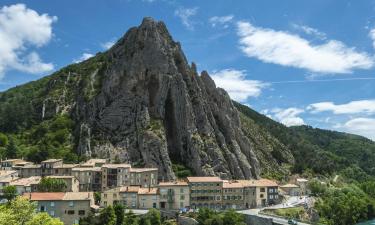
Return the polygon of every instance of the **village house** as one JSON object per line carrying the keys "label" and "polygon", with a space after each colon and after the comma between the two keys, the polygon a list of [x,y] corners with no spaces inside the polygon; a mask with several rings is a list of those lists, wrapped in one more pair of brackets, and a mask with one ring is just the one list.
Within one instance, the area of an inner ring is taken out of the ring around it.
{"label": "village house", "polygon": [[45,176],[54,175],[54,168],[57,167],[61,167],[63,164],[63,160],[61,159],[47,159],[49,160],[42,161],[41,164],[41,176]]}
{"label": "village house", "polygon": [[130,171],[131,165],[129,164],[105,164],[101,167],[102,175],[102,191],[106,190],[121,186],[128,186],[130,183]]}
{"label": "village house", "polygon": [[64,164],[58,165],[53,167],[53,175],[58,176],[71,176],[72,174],[72,169],[78,166],[78,164],[66,164],[62,163]]}
{"label": "village house", "polygon": [[92,191],[96,192],[101,191],[102,185],[102,172],[101,167],[74,167],[76,168],[72,168],[72,176],[74,176],[78,179],[79,183],[79,190],[82,191]]}
{"label": "village house", "polygon": [[47,178],[59,179],[60,180],[64,181],[66,185],[66,188],[62,191],[67,192],[79,192],[79,183],[78,179],[74,176],[47,176]]}
{"label": "village house", "polygon": [[244,207],[244,187],[242,183],[237,181],[230,181],[224,180],[223,184],[222,199],[222,208],[225,209],[243,209]]}
{"label": "village house", "polygon": [[160,208],[163,209],[172,210],[176,210],[186,208],[190,206],[190,199],[189,186],[187,182],[183,181],[174,181],[172,182],[160,182],[158,186],[159,188],[159,192]]}
{"label": "village house", "polygon": [[34,176],[41,176],[42,172],[41,165],[39,164],[28,164],[30,165],[26,165],[20,168],[20,177],[25,178],[31,177]]}
{"label": "village house", "polygon": [[21,178],[10,182],[9,185],[15,186],[17,190],[17,194],[19,195],[23,195],[25,193],[32,192],[36,192],[37,190],[37,186],[40,182],[41,178],[40,176],[34,176],[26,178]]}
{"label": "village house", "polygon": [[7,186],[9,186],[10,183],[15,180],[18,179],[18,175],[17,171],[11,170],[0,170],[0,195],[3,195],[3,188]]}
{"label": "village house", "polygon": [[12,167],[18,164],[26,163],[30,163],[28,162],[27,162],[22,159],[9,159],[5,160],[2,160],[1,163],[1,170],[13,170]]}
{"label": "village house", "polygon": [[78,224],[80,218],[87,217],[92,210],[97,208],[94,204],[94,199],[93,192],[49,192],[47,193],[34,192],[30,193],[24,193],[24,197],[37,204],[37,210],[40,212],[47,212],[50,216],[58,218],[66,225]]}
{"label": "village house", "polygon": [[190,200],[191,208],[195,209],[199,208],[222,209],[222,196],[223,180],[218,177],[187,177],[188,182],[190,190]]}
{"label": "village house", "polygon": [[158,180],[158,169],[156,168],[130,168],[130,185],[135,185],[145,187],[155,187],[157,184]]}
{"label": "village house", "polygon": [[111,206],[116,204],[120,204],[132,209],[140,209],[159,208],[159,204],[158,189],[156,188],[144,188],[137,186],[121,186],[123,187],[118,187],[104,191],[101,195],[101,207]]}

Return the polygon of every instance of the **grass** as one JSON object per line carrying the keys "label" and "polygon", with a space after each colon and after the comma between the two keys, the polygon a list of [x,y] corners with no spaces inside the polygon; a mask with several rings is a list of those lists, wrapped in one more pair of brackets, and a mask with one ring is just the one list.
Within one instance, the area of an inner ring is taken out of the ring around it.
{"label": "grass", "polygon": [[292,218],[301,219],[302,217],[305,213],[305,211],[303,207],[293,207],[293,208],[275,209],[267,209],[263,211],[266,214],[271,214],[287,218]]}

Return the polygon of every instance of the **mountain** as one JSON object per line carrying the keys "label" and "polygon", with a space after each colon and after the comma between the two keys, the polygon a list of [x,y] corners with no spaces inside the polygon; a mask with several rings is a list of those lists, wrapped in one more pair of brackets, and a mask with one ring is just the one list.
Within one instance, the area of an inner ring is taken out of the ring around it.
{"label": "mountain", "polygon": [[[216,87],[206,70],[199,74],[194,63],[189,65],[179,43],[173,40],[163,22],[159,22],[146,17],[140,26],[132,28],[110,49],[83,62],[70,65],[42,79],[19,86],[0,93],[0,157],[25,157],[29,160],[37,162],[52,157],[62,157],[67,162],[75,162],[90,157],[104,157],[116,162],[126,162],[136,166],[159,167],[160,179],[174,179],[179,170],[197,175],[218,175],[224,178],[255,178],[265,176],[282,179],[291,172],[301,172],[308,169],[321,173],[330,173],[344,168],[336,166],[337,161],[341,166],[348,162],[356,164],[361,168],[369,165],[369,173],[374,164],[360,164],[359,158],[367,154],[366,162],[374,159],[374,143],[364,138],[305,127],[288,128],[244,106],[232,101],[224,90]],[[344,143],[353,144],[345,149],[336,150]],[[358,152],[357,145],[364,146]],[[357,158],[352,158],[350,154],[354,154]]]}

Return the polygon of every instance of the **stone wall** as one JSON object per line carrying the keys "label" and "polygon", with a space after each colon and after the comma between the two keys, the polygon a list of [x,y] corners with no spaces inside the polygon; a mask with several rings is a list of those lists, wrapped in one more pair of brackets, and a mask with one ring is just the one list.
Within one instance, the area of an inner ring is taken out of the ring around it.
{"label": "stone wall", "polygon": [[276,222],[275,224],[271,218],[265,218],[254,215],[245,215],[245,221],[247,225],[278,225]]}

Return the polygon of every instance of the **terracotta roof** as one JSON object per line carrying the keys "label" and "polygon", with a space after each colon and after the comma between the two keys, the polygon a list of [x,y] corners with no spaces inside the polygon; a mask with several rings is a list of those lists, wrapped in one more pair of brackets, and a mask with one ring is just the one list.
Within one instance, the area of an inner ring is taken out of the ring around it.
{"label": "terracotta roof", "polygon": [[101,171],[101,167],[76,167],[71,169],[73,170],[71,171],[93,171],[97,172]]}
{"label": "terracotta roof", "polygon": [[156,171],[159,169],[155,168],[130,168],[130,172],[134,172],[136,173],[141,172]]}
{"label": "terracotta roof", "polygon": [[38,184],[40,182],[41,178],[40,176],[30,176],[32,177],[17,179],[19,180],[15,180],[10,183],[10,185],[19,186],[30,186],[32,184]]}
{"label": "terracotta roof", "polygon": [[223,180],[221,178],[217,177],[187,177],[188,182],[223,182]]}
{"label": "terracotta roof", "polygon": [[32,201],[36,201],[51,200],[63,200],[65,193],[63,192],[34,192],[30,193],[25,193],[22,195]]}
{"label": "terracotta roof", "polygon": [[161,182],[160,181],[159,186],[188,186],[188,183],[184,181],[173,181],[175,182],[171,181],[173,182]]}
{"label": "terracotta roof", "polygon": [[62,159],[50,159],[42,161],[42,163],[58,162],[63,160]]}
{"label": "terracotta roof", "polygon": [[245,186],[240,182],[234,181],[230,181],[224,180],[223,187],[223,188],[227,189],[236,188],[242,188]]}
{"label": "terracotta roof", "polygon": [[138,193],[140,195],[153,195],[157,194],[158,190],[158,188],[139,188]]}
{"label": "terracotta roof", "polygon": [[120,186],[120,191],[118,192],[135,192],[137,193],[140,188],[139,186],[122,186],[121,188]]}
{"label": "terracotta roof", "polygon": [[237,181],[241,183],[245,186],[250,187],[269,187],[278,186],[278,185],[275,181],[267,179],[259,179],[257,180],[239,180]]}
{"label": "terracotta roof", "polygon": [[3,183],[9,183],[17,179],[19,177],[6,177],[4,178],[0,178],[0,182]]}
{"label": "terracotta roof", "polygon": [[101,167],[108,168],[129,168],[132,166],[129,164],[105,164]]}
{"label": "terracotta roof", "polygon": [[93,192],[65,192],[67,193],[61,192],[33,192],[31,193],[24,193],[23,196],[31,200],[32,201],[41,201],[60,200],[91,200],[93,197]]}
{"label": "terracotta roof", "polygon": [[280,186],[280,188],[299,188],[299,186],[294,184],[287,184]]}

